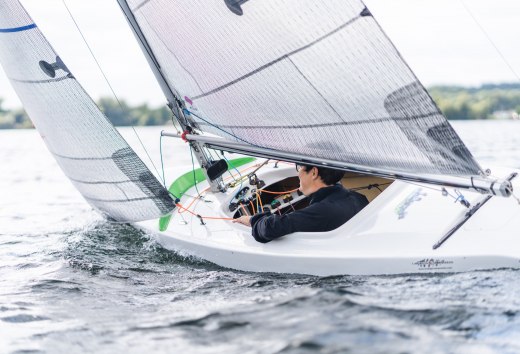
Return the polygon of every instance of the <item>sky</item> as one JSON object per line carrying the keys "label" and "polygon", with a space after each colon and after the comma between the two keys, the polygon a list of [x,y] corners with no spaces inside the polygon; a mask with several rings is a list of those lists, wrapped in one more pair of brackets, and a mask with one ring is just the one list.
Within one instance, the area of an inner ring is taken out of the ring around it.
{"label": "sky", "polygon": [[[449,84],[475,86],[485,83],[520,82],[520,47],[517,42],[520,37],[520,0],[365,0],[366,4],[422,83],[428,86],[439,84]],[[64,0],[68,6],[119,99],[124,99],[133,104],[147,103],[153,106],[165,104],[165,99],[132,33],[115,0]],[[110,89],[61,0],[21,0],[22,3],[77,79],[94,99],[106,96],[113,97]],[[11,108],[21,106],[4,73],[0,69],[0,98],[4,98],[4,107]]]}

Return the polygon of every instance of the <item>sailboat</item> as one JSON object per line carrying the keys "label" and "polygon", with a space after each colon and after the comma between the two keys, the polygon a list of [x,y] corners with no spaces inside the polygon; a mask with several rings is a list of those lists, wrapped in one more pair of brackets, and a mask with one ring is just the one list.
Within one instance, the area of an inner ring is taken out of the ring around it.
{"label": "sailboat", "polygon": [[[32,121],[61,168],[89,204],[111,221],[129,223],[153,233],[164,247],[206,259],[222,266],[245,271],[327,275],[350,274],[394,274],[424,272],[457,272],[481,269],[520,268],[520,209],[511,194],[518,185],[518,170],[505,168],[482,169],[361,0],[334,0],[320,3],[310,0],[213,0],[207,1],[117,0],[162,89],[181,132],[162,132],[164,136],[186,140],[200,166],[165,185],[151,172],[93,102],[17,0],[5,0],[0,3],[0,62]],[[298,192],[298,178],[293,164],[320,166],[346,171],[342,184],[367,196],[369,204],[345,224],[330,232],[294,233],[266,244],[255,242],[248,227],[230,222],[234,218],[266,210],[283,215],[306,206],[309,198]],[[238,153],[246,156],[227,160],[226,153]]]}

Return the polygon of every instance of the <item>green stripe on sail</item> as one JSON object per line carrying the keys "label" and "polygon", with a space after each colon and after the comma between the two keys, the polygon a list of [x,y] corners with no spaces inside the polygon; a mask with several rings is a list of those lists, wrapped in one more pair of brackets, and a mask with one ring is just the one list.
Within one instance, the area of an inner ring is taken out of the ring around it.
{"label": "green stripe on sail", "polygon": [[[193,171],[189,171],[178,178],[173,182],[169,188],[169,191],[174,195],[180,198],[191,188],[197,184],[205,180],[205,176],[201,167]],[[244,158],[239,158],[228,161],[228,170],[242,166],[257,159],[250,157],[242,157]],[[159,218],[159,231],[166,231],[167,228],[171,219],[171,215],[167,215]]]}

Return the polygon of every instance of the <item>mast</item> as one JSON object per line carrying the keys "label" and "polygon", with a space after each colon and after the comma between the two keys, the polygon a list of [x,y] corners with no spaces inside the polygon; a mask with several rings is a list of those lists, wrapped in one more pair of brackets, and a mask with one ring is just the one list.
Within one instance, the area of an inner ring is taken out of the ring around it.
{"label": "mast", "polygon": [[[169,85],[159,63],[150,46],[126,0],[117,0],[140,46],[142,51],[145,56],[154,75],[168,101],[168,106],[184,131],[194,133],[192,128],[195,124],[183,112],[185,106],[180,94],[173,88]],[[203,144],[199,144],[195,139],[189,142],[199,163],[203,170],[206,178],[213,192],[223,191],[225,188],[221,177],[212,180],[208,175],[207,170],[213,163],[203,150]]]}

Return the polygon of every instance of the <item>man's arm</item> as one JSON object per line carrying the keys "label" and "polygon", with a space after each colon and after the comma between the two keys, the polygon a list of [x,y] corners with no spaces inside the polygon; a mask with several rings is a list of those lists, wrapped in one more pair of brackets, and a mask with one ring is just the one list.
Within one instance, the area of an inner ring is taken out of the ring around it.
{"label": "man's arm", "polygon": [[266,243],[275,239],[294,232],[301,231],[319,231],[324,227],[323,224],[326,224],[328,219],[324,212],[325,210],[316,206],[309,206],[305,208],[285,215],[270,214],[268,213],[257,214],[251,218],[252,234],[257,242]]}

